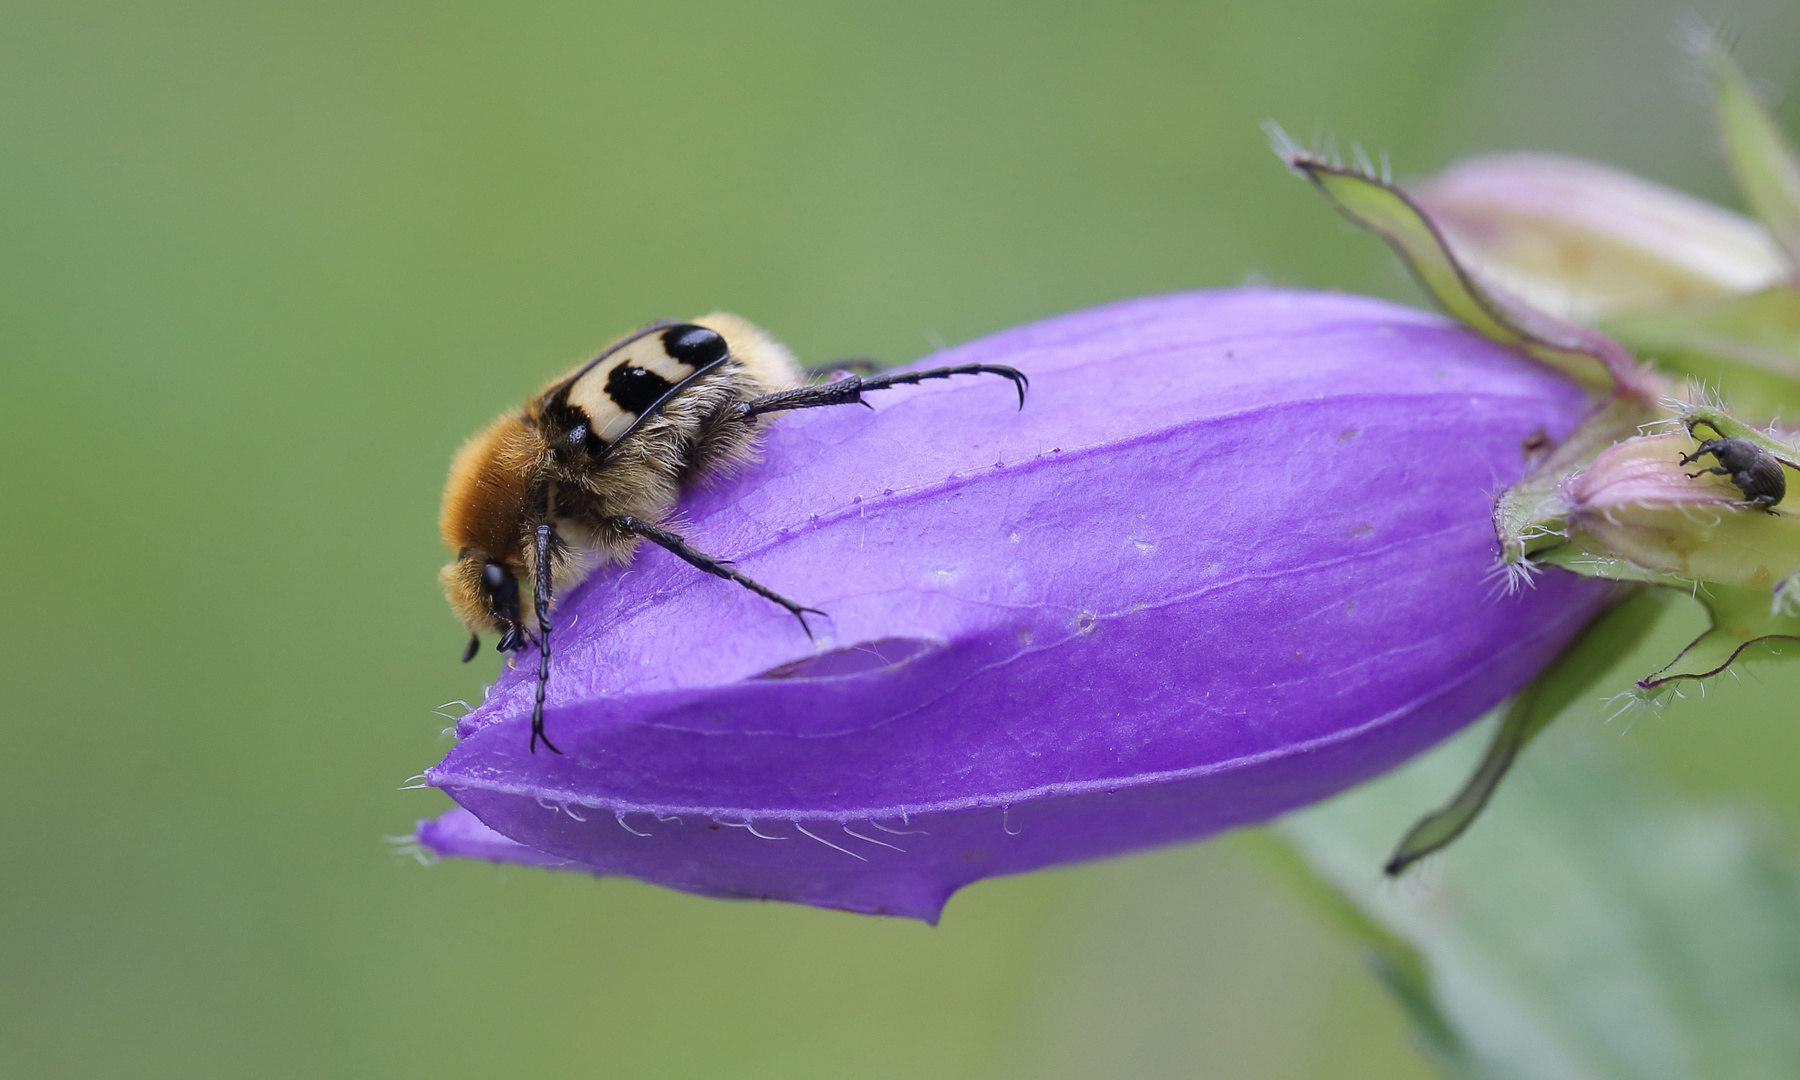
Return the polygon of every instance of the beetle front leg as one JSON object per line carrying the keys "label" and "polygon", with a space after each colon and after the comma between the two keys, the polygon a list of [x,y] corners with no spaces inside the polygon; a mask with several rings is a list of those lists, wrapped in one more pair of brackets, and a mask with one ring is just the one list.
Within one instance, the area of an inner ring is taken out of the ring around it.
{"label": "beetle front leg", "polygon": [[551,524],[541,523],[534,530],[536,560],[534,590],[535,612],[538,624],[539,666],[532,717],[529,751],[534,754],[539,739],[555,754],[563,754],[549,738],[545,729],[544,710],[551,660],[550,640],[552,628],[549,618],[552,596],[553,560],[561,541]]}
{"label": "beetle front leg", "polygon": [[914,385],[926,380],[950,378],[954,376],[987,374],[998,375],[1013,382],[1022,409],[1029,382],[1024,374],[1009,366],[972,363],[911,372],[897,372],[867,376],[851,375],[833,382],[773,393],[738,404],[736,408],[738,420],[749,420],[764,413],[847,404],[866,404],[861,396],[864,392],[904,385]]}

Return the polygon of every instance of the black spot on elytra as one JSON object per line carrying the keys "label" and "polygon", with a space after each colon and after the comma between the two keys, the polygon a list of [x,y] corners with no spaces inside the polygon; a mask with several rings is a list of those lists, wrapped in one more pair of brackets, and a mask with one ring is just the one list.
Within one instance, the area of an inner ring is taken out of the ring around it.
{"label": "black spot on elytra", "polygon": [[619,365],[608,374],[605,388],[608,395],[619,408],[633,415],[641,415],[673,387],[667,379],[645,368],[625,365]]}
{"label": "black spot on elytra", "polygon": [[724,358],[727,353],[727,346],[723,338],[715,331],[698,325],[684,324],[667,329],[662,335],[664,349],[670,357],[685,365],[696,369]]}

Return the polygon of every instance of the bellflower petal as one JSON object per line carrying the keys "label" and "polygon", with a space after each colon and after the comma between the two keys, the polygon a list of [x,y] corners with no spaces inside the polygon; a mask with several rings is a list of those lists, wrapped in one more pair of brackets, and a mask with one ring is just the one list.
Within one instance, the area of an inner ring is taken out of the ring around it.
{"label": "bellflower petal", "polygon": [[584,869],[579,862],[554,856],[519,843],[489,828],[467,810],[456,808],[432,819],[417,822],[415,838],[420,847],[437,855],[477,859],[501,863],[512,863],[556,869]]}
{"label": "bellflower petal", "polygon": [[1752,220],[1679,191],[1596,162],[1544,153],[1510,153],[1464,159],[1439,175],[1409,189],[1459,255],[1478,272],[1546,310],[1569,318],[1592,319],[1618,312],[1723,300],[1782,281],[1788,271],[1786,260],[1766,229]]}
{"label": "bellflower petal", "polygon": [[460,744],[426,776],[493,832],[479,831],[458,811],[421,831],[420,843],[440,853],[569,862],[709,895],[763,897],[933,920],[954,890],[977,879],[1207,834],[1273,816],[1375,775],[1480,715],[1542,668],[1605,603],[1607,583],[1552,572],[1522,596],[1493,595],[1492,493],[1525,472],[1524,447],[1568,433],[1590,405],[1578,387],[1545,367],[1434,316],[1359,297],[1248,290],[1146,298],[1059,317],[983,338],[919,362],[1012,364],[1031,377],[1031,399],[1017,412],[1005,382],[969,379],[869,395],[869,408],[797,412],[770,426],[762,462],[683,501],[680,527],[688,539],[774,589],[829,612],[811,642],[787,612],[651,548],[621,572],[603,572],[560,601],[547,724],[566,756],[527,752],[532,664],[506,671],[483,705],[459,723]]}

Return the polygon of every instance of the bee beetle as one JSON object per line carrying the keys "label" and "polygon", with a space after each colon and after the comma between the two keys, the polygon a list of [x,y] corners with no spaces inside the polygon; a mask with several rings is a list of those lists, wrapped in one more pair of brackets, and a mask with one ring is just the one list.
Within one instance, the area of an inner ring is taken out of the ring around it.
{"label": "bee beetle", "polygon": [[[1721,437],[1702,441],[1694,453],[1681,455],[1678,465],[1698,463],[1700,458],[1711,453],[1719,464],[1686,475],[1693,479],[1708,474],[1728,476],[1742,493],[1746,501],[1773,514],[1774,508],[1785,497],[1786,483],[1783,461],[1752,440],[1739,437]],[[1709,421],[1695,420],[1688,424],[1689,435],[1693,435],[1695,428],[1703,424],[1723,436],[1719,429]]]}
{"label": "bee beetle", "polygon": [[716,313],[688,322],[658,321],[623,338],[475,435],[454,455],[441,509],[440,532],[454,558],[438,575],[451,606],[471,634],[463,660],[474,658],[483,632],[496,634],[501,653],[537,647],[540,656],[529,750],[540,742],[560,754],[545,732],[543,710],[551,666],[552,599],[600,567],[627,561],[640,540],[655,543],[704,572],[735,582],[793,613],[811,637],[805,614],[822,614],[761,585],[662,526],[684,486],[749,459],[762,415],[781,411],[861,402],[863,392],[965,374],[995,374],[1013,381],[1022,409],[1028,381],[1018,370],[1003,365],[969,364],[911,372],[865,375],[846,373],[833,381],[812,384],[788,350],[754,325],[734,315]]}

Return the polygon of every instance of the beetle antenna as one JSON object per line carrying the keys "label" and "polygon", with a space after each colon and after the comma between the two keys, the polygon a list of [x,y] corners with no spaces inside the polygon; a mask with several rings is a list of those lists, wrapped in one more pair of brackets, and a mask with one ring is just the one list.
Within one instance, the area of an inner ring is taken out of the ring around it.
{"label": "beetle antenna", "polygon": [[552,627],[548,616],[552,597],[552,551],[557,541],[554,528],[548,521],[538,525],[535,530],[536,554],[534,593],[540,660],[532,718],[532,727],[529,748],[534,755],[539,739],[554,753],[563,754],[547,736],[543,715],[551,657],[550,639]]}

